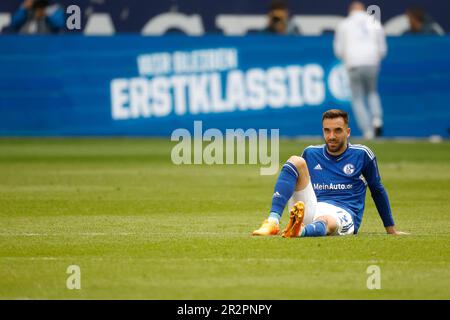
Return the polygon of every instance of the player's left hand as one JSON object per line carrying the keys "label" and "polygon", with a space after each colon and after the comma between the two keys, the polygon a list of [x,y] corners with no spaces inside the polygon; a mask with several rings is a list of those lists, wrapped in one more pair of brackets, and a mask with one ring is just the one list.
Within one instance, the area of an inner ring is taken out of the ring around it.
{"label": "player's left hand", "polygon": [[392,234],[394,235],[410,235],[411,233],[399,231],[394,231],[396,232]]}
{"label": "player's left hand", "polygon": [[410,235],[410,233],[399,231],[398,231],[393,227],[387,227],[386,230],[388,234],[395,235]]}

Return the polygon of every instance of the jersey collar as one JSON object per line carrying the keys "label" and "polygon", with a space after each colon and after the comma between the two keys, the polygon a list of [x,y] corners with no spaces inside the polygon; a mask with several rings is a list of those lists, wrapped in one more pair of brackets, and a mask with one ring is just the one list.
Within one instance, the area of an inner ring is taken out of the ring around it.
{"label": "jersey collar", "polygon": [[350,144],[348,143],[347,142],[347,147],[344,152],[339,155],[335,156],[330,154],[327,150],[327,147],[325,143],[323,149],[323,154],[328,160],[332,160],[337,162],[341,160],[345,155],[349,149]]}

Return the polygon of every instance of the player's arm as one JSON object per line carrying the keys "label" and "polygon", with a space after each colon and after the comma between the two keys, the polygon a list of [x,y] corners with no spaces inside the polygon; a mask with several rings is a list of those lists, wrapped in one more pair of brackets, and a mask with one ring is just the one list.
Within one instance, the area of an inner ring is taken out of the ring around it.
{"label": "player's arm", "polygon": [[334,53],[337,58],[341,60],[343,59],[344,51],[344,38],[343,30],[343,26],[342,24],[337,27],[335,34],[333,43],[333,47]]}
{"label": "player's arm", "polygon": [[381,25],[380,25],[377,31],[377,41],[378,53],[380,60],[384,58],[386,56],[387,52],[387,47],[385,35],[384,31]]}
{"label": "player's arm", "polygon": [[381,182],[381,178],[378,169],[377,162],[375,157],[371,158],[368,156],[366,156],[366,164],[363,171],[363,175],[367,182],[373,199],[384,226],[388,234],[401,235],[406,233],[396,230],[394,221],[391,210],[389,199],[386,190]]}

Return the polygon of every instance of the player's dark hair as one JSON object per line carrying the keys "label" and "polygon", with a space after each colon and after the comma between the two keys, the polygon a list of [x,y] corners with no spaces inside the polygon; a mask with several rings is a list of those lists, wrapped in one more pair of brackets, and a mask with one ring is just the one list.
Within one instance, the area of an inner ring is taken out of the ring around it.
{"label": "player's dark hair", "polygon": [[348,114],[348,113],[342,110],[336,109],[331,109],[323,113],[322,120],[323,123],[324,119],[328,119],[343,118],[344,121],[347,126],[349,121]]}
{"label": "player's dark hair", "polygon": [[287,10],[288,8],[287,2],[282,0],[275,0],[271,2],[269,6],[269,11],[277,10],[279,9],[283,10]]}
{"label": "player's dark hair", "polygon": [[419,21],[423,23],[424,22],[426,18],[426,14],[424,10],[420,7],[411,7],[407,9],[407,14],[413,17]]}
{"label": "player's dark hair", "polygon": [[48,5],[49,7],[49,0],[35,0],[33,3],[32,7],[34,10],[39,9],[43,9],[47,7]]}

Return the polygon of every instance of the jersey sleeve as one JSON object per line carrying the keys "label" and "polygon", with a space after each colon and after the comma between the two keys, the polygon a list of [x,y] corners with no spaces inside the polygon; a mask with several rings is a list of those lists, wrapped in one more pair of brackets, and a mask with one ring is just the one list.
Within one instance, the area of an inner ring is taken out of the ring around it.
{"label": "jersey sleeve", "polygon": [[377,164],[376,158],[372,153],[373,157],[367,154],[365,156],[365,165],[362,173],[367,182],[369,188],[376,207],[385,227],[394,226],[394,222],[387,193],[382,183]]}

